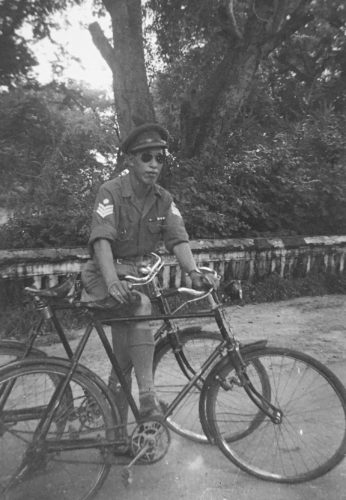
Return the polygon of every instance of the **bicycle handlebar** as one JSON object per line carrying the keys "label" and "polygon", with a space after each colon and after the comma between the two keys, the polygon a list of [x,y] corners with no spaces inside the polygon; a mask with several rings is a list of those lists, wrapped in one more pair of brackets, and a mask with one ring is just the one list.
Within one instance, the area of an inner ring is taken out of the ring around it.
{"label": "bicycle handlebar", "polygon": [[146,265],[148,266],[140,266],[139,271],[146,276],[138,277],[130,275],[125,275],[124,278],[127,282],[128,281],[134,286],[146,285],[147,284],[154,279],[154,278],[162,268],[164,264],[161,257],[154,253],[150,253],[155,258],[155,262],[152,266]]}
{"label": "bicycle handlebar", "polygon": [[[124,278],[127,282],[128,280],[132,286],[141,286],[146,285],[151,282],[162,268],[164,264],[161,257],[155,253],[149,254],[154,257],[155,260],[152,266],[149,265],[140,267],[139,270],[145,276],[139,277],[129,275],[125,275]],[[197,297],[201,297],[206,296],[212,292],[213,287],[210,282],[210,288],[206,290],[196,290],[191,288],[185,287],[180,287],[177,289],[178,293],[186,293],[192,296]],[[217,278],[217,273],[213,270],[209,268],[205,267],[201,267],[198,269],[204,273],[209,273],[213,274],[214,278]]]}

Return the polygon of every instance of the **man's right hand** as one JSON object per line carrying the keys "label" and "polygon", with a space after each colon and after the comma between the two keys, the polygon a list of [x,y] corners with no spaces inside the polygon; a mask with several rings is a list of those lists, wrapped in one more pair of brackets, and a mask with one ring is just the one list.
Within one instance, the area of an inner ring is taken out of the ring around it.
{"label": "man's right hand", "polygon": [[108,291],[111,296],[117,301],[122,304],[128,304],[133,303],[133,297],[134,293],[131,289],[127,281],[116,280],[108,286]]}

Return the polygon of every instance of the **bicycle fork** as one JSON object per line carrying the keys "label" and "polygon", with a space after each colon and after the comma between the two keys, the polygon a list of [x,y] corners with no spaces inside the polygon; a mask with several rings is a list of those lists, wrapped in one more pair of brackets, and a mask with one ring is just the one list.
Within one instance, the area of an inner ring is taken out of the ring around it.
{"label": "bicycle fork", "polygon": [[[233,349],[229,353],[230,358],[235,368],[239,382],[232,380],[232,382],[244,388],[244,389],[251,401],[266,415],[267,415],[274,424],[282,424],[283,413],[279,408],[275,406],[263,395],[255,388],[247,372],[247,365],[244,360],[240,351],[239,343],[237,342]],[[224,382],[219,383],[227,390],[231,389],[224,386]]]}

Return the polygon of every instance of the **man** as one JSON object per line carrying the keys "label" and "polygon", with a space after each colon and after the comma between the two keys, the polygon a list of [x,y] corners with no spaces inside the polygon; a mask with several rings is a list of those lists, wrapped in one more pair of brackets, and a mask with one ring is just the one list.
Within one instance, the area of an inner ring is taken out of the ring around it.
{"label": "man", "polygon": [[[110,295],[122,307],[134,315],[151,315],[151,304],[149,299],[143,292],[135,292],[138,300],[133,302],[133,292],[126,281],[122,281],[119,276],[129,274],[135,275],[143,256],[155,250],[162,239],[167,249],[175,254],[181,267],[190,277],[194,288],[201,288],[203,284],[203,276],[197,270],[182,217],[170,194],[157,183],[164,164],[168,137],[166,130],[157,124],[146,124],[134,129],[122,144],[121,149],[128,172],[103,184],[99,190],[94,208],[89,243],[93,259],[89,261],[82,274],[83,283],[86,290],[92,299],[102,299]],[[154,349],[154,338],[148,323],[143,322],[135,323],[118,322],[112,325],[112,334],[113,348],[121,368],[126,371],[129,384],[133,365],[139,389],[139,411],[142,418],[160,415],[160,408],[155,396],[152,369]],[[118,389],[117,400],[121,410],[123,421],[127,419],[127,403],[122,392]],[[111,374],[110,386],[117,389],[117,381],[114,373]]]}

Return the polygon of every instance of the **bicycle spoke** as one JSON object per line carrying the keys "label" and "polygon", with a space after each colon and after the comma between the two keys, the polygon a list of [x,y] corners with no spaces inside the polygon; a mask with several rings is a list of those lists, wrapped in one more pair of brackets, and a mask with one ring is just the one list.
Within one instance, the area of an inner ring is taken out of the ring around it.
{"label": "bicycle spoke", "polygon": [[[44,412],[38,412],[36,418],[32,410],[32,420],[28,420],[28,409],[35,410],[35,405],[45,408],[55,390],[56,385],[65,375],[65,370],[47,362],[43,364],[37,363],[13,369],[9,367],[6,371],[7,375],[0,376],[0,386],[8,380],[14,381],[13,389],[7,399],[3,414],[16,416],[11,425],[3,426],[3,432],[0,436],[0,491],[6,492],[8,500],[21,498],[25,491],[26,498],[38,500],[75,500],[91,498],[103,482],[109,470],[110,465],[106,459],[106,450],[111,448],[115,442],[111,429],[117,425],[112,419],[107,401],[90,380],[75,373],[65,394],[56,409],[47,435],[34,437],[37,425]],[[23,410],[24,420],[19,419]]]}
{"label": "bicycle spoke", "polygon": [[[249,411],[250,416],[253,403],[248,399],[241,388],[234,385],[232,390],[224,390],[224,386],[219,381],[231,376],[235,368],[225,360],[212,373],[207,382],[210,386],[208,394],[207,413],[210,429],[224,454],[237,465],[248,472],[264,479],[285,482],[296,482],[308,480],[326,473],[341,461],[346,451],[346,396],[344,387],[338,379],[325,367],[312,358],[301,353],[280,348],[267,348],[248,355],[247,361],[255,364],[255,360],[260,361],[265,370],[270,383],[271,394],[270,403],[277,407],[282,415],[277,422],[266,416],[254,426],[248,436],[238,441],[228,440],[230,429],[239,423]],[[247,373],[251,381],[256,380],[256,374],[248,363]]]}
{"label": "bicycle spoke", "polygon": [[[192,376],[191,371],[188,369],[184,372],[180,367],[175,355],[175,350],[167,339],[166,341],[162,342],[155,354],[154,363],[154,377],[156,392],[159,399],[163,404],[166,409],[173,401]],[[199,442],[206,442],[208,441],[202,429],[199,414],[199,401],[201,392],[202,382],[199,382],[198,387],[194,386],[170,416],[167,421],[168,426],[174,431],[183,436]],[[179,333],[179,341],[186,360],[195,371],[199,369],[208,357],[220,343],[220,336],[214,332],[206,332],[197,328],[195,332],[185,332],[183,331]],[[183,363],[184,358],[181,358],[179,362]]]}

